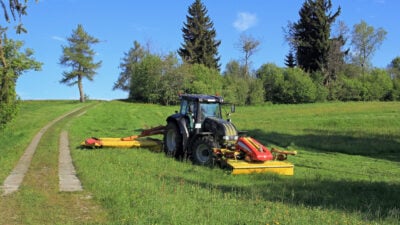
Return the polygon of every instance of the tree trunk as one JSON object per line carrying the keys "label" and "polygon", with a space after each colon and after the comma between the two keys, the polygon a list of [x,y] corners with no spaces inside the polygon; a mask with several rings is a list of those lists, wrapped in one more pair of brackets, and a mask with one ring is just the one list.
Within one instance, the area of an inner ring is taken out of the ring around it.
{"label": "tree trunk", "polygon": [[80,75],[78,75],[78,85],[80,96],[80,101],[81,103],[85,102],[85,98],[83,89],[82,80],[82,76]]}

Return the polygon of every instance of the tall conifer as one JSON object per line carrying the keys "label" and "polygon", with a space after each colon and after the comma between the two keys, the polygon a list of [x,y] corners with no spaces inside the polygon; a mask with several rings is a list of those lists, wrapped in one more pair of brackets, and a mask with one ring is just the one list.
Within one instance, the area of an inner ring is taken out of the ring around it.
{"label": "tall conifer", "polygon": [[200,0],[196,0],[188,9],[188,14],[186,18],[186,23],[184,23],[184,27],[182,29],[184,42],[181,48],[179,48],[178,53],[184,62],[191,64],[202,64],[207,67],[217,69],[219,70],[220,66],[219,62],[220,58],[218,55],[218,47],[221,42],[215,39],[216,37],[216,32],[213,23],[207,14],[207,9]]}
{"label": "tall conifer", "polygon": [[312,72],[319,71],[323,74],[327,72],[327,68],[330,45],[330,32],[332,24],[339,15],[341,10],[340,7],[332,14],[331,10],[332,6],[331,0],[306,0],[299,12],[300,18],[298,22],[293,24],[296,53],[297,65],[301,68],[308,72]]}

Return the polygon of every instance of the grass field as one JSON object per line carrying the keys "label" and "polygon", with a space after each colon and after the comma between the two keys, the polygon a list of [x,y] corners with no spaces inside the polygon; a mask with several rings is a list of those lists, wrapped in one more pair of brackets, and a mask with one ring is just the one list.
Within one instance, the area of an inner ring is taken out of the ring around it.
{"label": "grass field", "polygon": [[[268,105],[253,107],[238,107],[232,119],[239,130],[244,130],[266,145],[298,151],[298,155],[288,159],[295,164],[295,175],[291,177],[268,174],[241,175],[235,176],[224,170],[194,166],[189,162],[179,162],[145,149],[114,149],[82,150],[78,148],[80,142],[88,137],[121,137],[139,133],[138,129],[165,124],[165,118],[178,108],[143,104],[135,104],[115,101],[95,104],[84,113],[66,119],[55,127],[53,133],[58,134],[61,129],[68,129],[74,163],[85,190],[83,194],[58,194],[53,180],[50,193],[33,180],[42,180],[46,178],[30,178],[19,193],[2,199],[0,206],[0,218],[13,215],[10,211],[14,210],[22,219],[6,220],[2,222],[18,221],[22,224],[49,224],[56,219],[58,224],[74,224],[78,223],[109,224],[399,224],[400,215],[400,103],[387,102],[329,103],[298,105]],[[20,115],[8,130],[0,135],[0,178],[4,179],[10,171],[32,136],[53,117],[80,105],[55,101],[53,116],[46,114],[53,103],[24,102]],[[43,151],[37,155],[35,164],[39,169],[42,160],[47,160],[49,169],[57,151],[53,144],[43,145]],[[26,114],[31,115],[29,129],[18,137],[18,132],[25,127],[24,122]],[[49,134],[43,138],[51,143],[58,143]],[[45,219],[46,212],[51,212],[55,216]],[[3,150],[7,142],[13,146]],[[72,202],[76,207],[68,206]]]}

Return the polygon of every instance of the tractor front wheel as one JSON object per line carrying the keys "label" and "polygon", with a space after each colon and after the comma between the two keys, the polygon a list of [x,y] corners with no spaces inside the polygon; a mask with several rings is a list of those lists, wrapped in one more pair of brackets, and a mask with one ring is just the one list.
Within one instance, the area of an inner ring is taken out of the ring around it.
{"label": "tractor front wheel", "polygon": [[213,137],[209,136],[198,137],[193,143],[192,146],[192,155],[191,155],[193,163],[200,165],[211,166],[215,165],[214,164],[214,157],[213,150],[214,148],[218,148],[218,144],[216,143],[215,142]]}

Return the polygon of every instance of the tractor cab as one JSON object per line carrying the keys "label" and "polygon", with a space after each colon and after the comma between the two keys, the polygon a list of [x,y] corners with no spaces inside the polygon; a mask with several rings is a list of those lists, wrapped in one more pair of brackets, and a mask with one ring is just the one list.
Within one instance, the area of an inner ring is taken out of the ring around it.
{"label": "tractor cab", "polygon": [[187,117],[188,127],[191,133],[196,130],[194,129],[198,129],[202,128],[202,124],[206,118],[212,117],[210,118],[222,119],[221,109],[221,105],[223,101],[222,97],[217,96],[201,95],[181,95],[181,103],[180,114]]}

